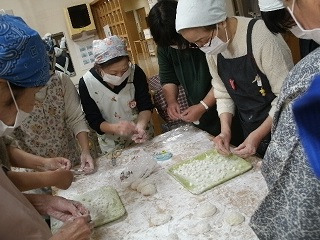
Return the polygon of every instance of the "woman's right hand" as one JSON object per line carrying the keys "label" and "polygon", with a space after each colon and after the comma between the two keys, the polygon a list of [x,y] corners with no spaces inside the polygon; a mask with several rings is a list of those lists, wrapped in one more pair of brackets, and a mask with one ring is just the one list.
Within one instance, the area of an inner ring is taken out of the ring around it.
{"label": "woman's right hand", "polygon": [[225,155],[229,155],[231,153],[230,148],[230,146],[231,134],[224,133],[220,133],[219,135],[213,138],[213,140],[215,147],[220,154]]}
{"label": "woman's right hand", "polygon": [[68,170],[72,169],[71,168],[71,162],[69,159],[62,157],[55,157],[53,158],[44,158],[43,162],[43,167],[40,167],[39,170],[45,170],[43,171],[50,170],[55,170],[60,168]]}
{"label": "woman's right hand", "polygon": [[181,118],[180,113],[181,115],[180,110],[180,106],[178,102],[173,102],[175,103],[168,104],[167,110],[168,116],[171,118],[169,119],[175,120],[179,120]]}
{"label": "woman's right hand", "polygon": [[120,121],[120,122],[115,124],[115,134],[122,136],[128,136],[134,134],[136,131],[136,125],[132,122],[124,121]]}

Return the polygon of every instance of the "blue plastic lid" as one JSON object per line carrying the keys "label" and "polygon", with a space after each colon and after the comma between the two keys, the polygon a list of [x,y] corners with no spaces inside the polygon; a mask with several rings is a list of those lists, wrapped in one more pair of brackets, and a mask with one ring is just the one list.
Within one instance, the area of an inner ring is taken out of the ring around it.
{"label": "blue plastic lid", "polygon": [[163,151],[158,153],[154,154],[154,158],[158,161],[162,161],[169,160],[173,156],[171,152],[168,152],[164,150]]}

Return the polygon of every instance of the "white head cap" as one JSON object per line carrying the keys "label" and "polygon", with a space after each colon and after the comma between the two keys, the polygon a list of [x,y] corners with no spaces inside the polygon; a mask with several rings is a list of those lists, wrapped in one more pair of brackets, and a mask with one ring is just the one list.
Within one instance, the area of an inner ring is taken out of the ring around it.
{"label": "white head cap", "polygon": [[183,29],[213,25],[226,20],[227,16],[225,6],[225,0],[179,0],[177,5],[176,22],[176,31],[178,32]]}
{"label": "white head cap", "polygon": [[122,56],[128,56],[128,53],[125,41],[119,37],[115,35],[106,38],[102,40],[93,40],[93,54],[95,58],[95,63],[100,64],[104,63],[114,58]]}
{"label": "white head cap", "polygon": [[259,0],[259,5],[260,11],[264,12],[268,12],[277,10],[284,9],[285,7],[283,0]]}

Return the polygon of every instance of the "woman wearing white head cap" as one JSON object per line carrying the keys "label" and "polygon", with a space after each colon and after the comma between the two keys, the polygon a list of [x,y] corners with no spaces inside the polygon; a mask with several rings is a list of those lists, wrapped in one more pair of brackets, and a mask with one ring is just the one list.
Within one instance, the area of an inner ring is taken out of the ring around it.
{"label": "woman wearing white head cap", "polygon": [[98,134],[98,138],[101,149],[103,153],[107,153],[119,148],[123,148],[134,143],[141,143],[153,136],[153,127],[151,121],[151,113],[153,106],[149,92],[146,76],[142,69],[138,66],[130,63],[128,54],[125,42],[117,36],[111,36],[101,40],[93,40],[93,51],[95,58],[95,66],[90,70],[80,79],[79,86],[79,90],[81,101],[88,123]]}
{"label": "woman wearing white head cap", "polygon": [[[319,160],[320,138],[320,130],[319,126],[320,116],[319,108],[320,104],[320,77],[320,48],[317,48],[295,65],[286,79],[280,93],[274,118],[271,141],[262,163],[261,171],[265,178],[268,186],[268,193],[252,217],[250,225],[260,239],[293,239],[297,240],[314,239],[320,239],[320,167]],[[293,16],[301,32],[306,34],[311,39],[319,41],[320,33],[320,1],[295,0],[297,1],[288,1],[288,9]]]}
{"label": "woman wearing white head cap", "polygon": [[263,156],[269,142],[272,119],[278,95],[284,79],[293,65],[291,54],[289,49],[282,37],[273,35],[266,27],[263,21],[241,17],[226,17],[225,0],[196,0],[192,1],[184,0],[179,0],[178,4],[176,22],[176,30],[189,41],[198,45],[200,49],[207,53],[207,59],[212,77],[212,82],[217,100],[217,108],[221,123],[221,134],[214,138],[215,145],[222,154],[230,154],[229,144],[231,135],[230,125],[233,114],[239,114],[246,140],[232,151],[243,158],[257,153]]}
{"label": "woman wearing white head cap", "polygon": [[299,35],[296,31],[297,27],[295,22],[287,8],[285,6],[282,0],[259,0],[259,7],[261,12],[261,16],[269,30],[275,34],[280,33],[284,33],[288,31],[292,31],[299,39],[300,55],[301,59],[318,47],[320,45],[311,39],[305,39]]}

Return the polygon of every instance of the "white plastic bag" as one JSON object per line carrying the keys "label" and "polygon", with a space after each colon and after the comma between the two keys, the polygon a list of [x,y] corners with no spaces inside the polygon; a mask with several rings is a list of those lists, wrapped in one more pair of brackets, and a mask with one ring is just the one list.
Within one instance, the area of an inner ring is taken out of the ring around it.
{"label": "white plastic bag", "polygon": [[139,148],[139,152],[132,157],[132,158],[120,175],[121,186],[126,187],[130,186],[133,182],[139,179],[143,179],[147,177],[151,174],[158,164],[151,154],[149,154],[143,150]]}

